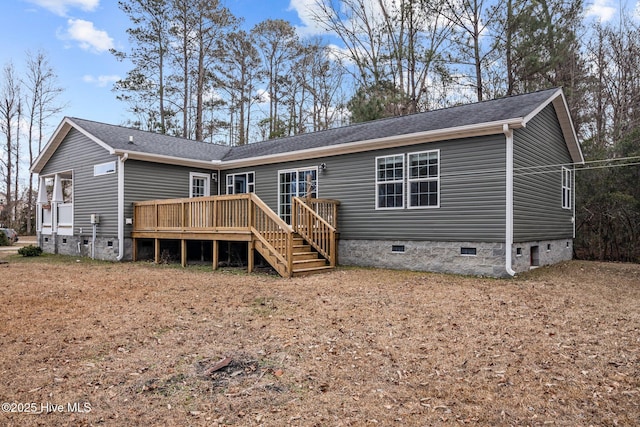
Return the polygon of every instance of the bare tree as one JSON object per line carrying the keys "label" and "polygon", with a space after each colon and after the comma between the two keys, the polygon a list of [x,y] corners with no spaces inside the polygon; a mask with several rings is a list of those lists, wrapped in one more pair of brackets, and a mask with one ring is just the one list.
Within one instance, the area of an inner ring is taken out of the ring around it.
{"label": "bare tree", "polygon": [[[455,38],[457,46],[456,62],[472,67],[473,71],[472,75],[473,85],[476,93],[477,101],[482,101],[484,93],[483,71],[489,68],[488,60],[495,51],[495,44],[490,42],[483,43],[488,47],[484,49],[481,38],[486,36],[494,16],[485,4],[485,0],[464,0],[460,1],[446,0],[447,4],[445,15],[455,28]],[[492,5],[498,10],[503,7],[502,1]]]}
{"label": "bare tree", "polygon": [[9,63],[4,66],[2,77],[2,85],[0,88],[0,130],[5,136],[5,142],[3,146],[3,156],[0,160],[4,175],[6,206],[6,211],[10,213],[9,222],[15,221],[15,216],[14,205],[15,201],[13,187],[13,179],[16,150],[14,143],[15,136],[19,130],[17,120],[19,114],[20,102],[20,90],[19,83],[13,63]]}
{"label": "bare tree", "polygon": [[[21,83],[25,92],[25,112],[27,124],[27,139],[29,159],[29,164],[33,164],[35,158],[42,150],[46,123],[51,117],[60,113],[65,106],[57,100],[64,91],[57,83],[57,75],[51,66],[45,52],[39,51],[35,53],[26,52],[26,71]],[[32,234],[32,219],[34,210],[33,199],[34,194],[33,174],[30,173],[27,193],[26,226],[27,234]],[[35,146],[37,142],[37,150]]]}
{"label": "bare tree", "polygon": [[[324,28],[340,38],[346,49],[345,61],[355,79],[358,91],[349,104],[360,111],[378,111],[384,115],[396,115],[431,109],[433,96],[430,92],[436,81],[446,82],[448,70],[442,54],[449,42],[452,25],[443,18],[444,1],[408,0],[347,0],[343,1],[327,0],[316,0],[314,19]],[[363,114],[364,119],[378,118],[377,114]],[[368,104],[357,107],[362,101]]]}

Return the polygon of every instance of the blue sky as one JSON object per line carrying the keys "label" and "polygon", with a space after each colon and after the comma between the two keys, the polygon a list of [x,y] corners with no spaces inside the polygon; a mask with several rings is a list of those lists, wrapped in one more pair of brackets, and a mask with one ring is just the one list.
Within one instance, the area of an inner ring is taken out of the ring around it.
{"label": "blue sky", "polygon": [[[0,20],[0,38],[3,42],[0,51],[0,66],[12,61],[18,71],[23,70],[27,50],[35,52],[40,49],[46,52],[51,63],[59,77],[59,83],[65,90],[62,100],[69,104],[63,113],[50,123],[54,128],[64,115],[117,124],[124,122],[128,117],[125,104],[116,100],[112,87],[115,80],[125,76],[130,64],[118,62],[108,51],[111,47],[128,52],[128,41],[126,30],[130,25],[128,18],[118,8],[116,0],[4,0]],[[318,33],[305,13],[315,0],[223,0],[237,17],[244,18],[247,29],[266,18],[280,18],[288,20],[299,29],[301,35]],[[621,0],[592,0],[586,17],[605,20],[614,19]],[[628,9],[640,11],[640,7],[633,5],[637,0],[626,0],[632,3],[626,5]]]}
{"label": "blue sky", "polygon": [[[12,61],[17,71],[24,70],[25,52],[42,50],[46,52],[52,66],[58,75],[60,85],[66,90],[60,99],[69,105],[58,118],[52,121],[51,126],[55,127],[63,116],[72,116],[109,123],[118,124],[124,122],[128,117],[125,104],[116,100],[112,89],[114,81],[121,77],[131,68],[130,64],[118,62],[110,52],[110,48],[127,51],[129,45],[126,30],[130,25],[130,21],[118,7],[116,0],[4,0],[0,17],[0,38],[3,42],[0,51],[0,67]],[[280,18],[288,20],[295,25],[303,25],[294,6],[304,4],[304,0],[225,0],[226,4],[236,16],[244,18],[247,29],[266,18]]]}

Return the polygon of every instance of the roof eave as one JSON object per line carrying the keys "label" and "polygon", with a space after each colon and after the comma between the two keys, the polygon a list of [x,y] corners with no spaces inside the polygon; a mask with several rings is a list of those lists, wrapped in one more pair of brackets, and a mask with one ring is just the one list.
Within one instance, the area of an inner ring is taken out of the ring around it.
{"label": "roof eave", "polygon": [[396,147],[400,145],[411,145],[471,137],[502,134],[504,124],[513,129],[523,127],[523,118],[515,118],[506,120],[435,130],[395,136],[358,141],[275,154],[240,159],[221,161],[221,169],[227,169],[277,163],[289,161],[300,160],[355,153]]}
{"label": "roof eave", "polygon": [[58,148],[71,129],[74,128],[106,150],[111,154],[113,154],[113,148],[104,142],[85,130],[71,119],[70,117],[65,117],[56,129],[47,143],[44,148],[33,163],[30,169],[31,173],[39,174]]}
{"label": "roof eave", "polygon": [[193,167],[215,170],[219,169],[220,161],[218,160],[197,160],[171,156],[155,154],[151,154],[137,151],[125,150],[118,149],[113,151],[112,154],[120,156],[126,155],[129,160],[138,160],[157,163]]}

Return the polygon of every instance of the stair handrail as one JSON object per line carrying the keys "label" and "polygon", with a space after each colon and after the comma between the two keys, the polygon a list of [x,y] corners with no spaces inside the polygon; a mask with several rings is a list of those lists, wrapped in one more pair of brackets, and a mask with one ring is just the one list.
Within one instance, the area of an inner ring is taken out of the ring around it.
{"label": "stair handrail", "polygon": [[292,226],[293,230],[302,236],[321,255],[328,260],[330,266],[335,267],[337,260],[336,235],[336,228],[321,216],[300,197],[292,197]]}
{"label": "stair handrail", "polygon": [[[254,193],[250,193],[250,200],[256,211],[251,210],[251,214],[250,225],[252,233],[286,266],[286,276],[291,277],[293,270],[293,228],[283,220],[263,201]],[[257,214],[260,213],[270,220],[272,229],[270,230],[263,230],[258,223],[259,219]]]}

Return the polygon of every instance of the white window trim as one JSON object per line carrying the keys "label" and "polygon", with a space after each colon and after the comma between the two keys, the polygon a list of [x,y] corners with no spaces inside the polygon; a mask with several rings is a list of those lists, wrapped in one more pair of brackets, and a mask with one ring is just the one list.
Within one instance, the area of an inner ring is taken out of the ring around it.
{"label": "white window trim", "polygon": [[[247,193],[255,193],[255,171],[247,171],[249,172],[235,173],[231,174],[227,174],[225,178],[226,193],[227,195],[236,194],[235,192],[230,193],[229,190],[230,188],[235,191],[235,176],[247,176],[247,183],[246,181],[247,188]],[[249,183],[248,178],[249,175],[253,175],[253,179],[252,183]],[[231,184],[229,184],[229,178],[233,179],[232,180]]]}
{"label": "white window trim", "polygon": [[562,190],[561,197],[562,209],[572,210],[573,198],[573,175],[572,170],[563,166],[561,169],[561,184]]}
{"label": "white window trim", "polygon": [[194,197],[193,192],[193,178],[203,178],[205,185],[204,192],[204,196],[210,196],[210,187],[211,175],[206,173],[194,172],[190,172],[189,177],[189,197],[192,198]]}
{"label": "white window trim", "polygon": [[[407,181],[406,190],[407,209],[435,209],[440,208],[441,197],[440,186],[440,152],[439,148],[434,150],[429,150],[407,153],[406,170]],[[433,153],[437,153],[437,178],[416,178],[412,179],[410,175],[410,165],[411,163],[410,158],[412,155],[416,155],[428,153]],[[411,206],[411,183],[414,182],[424,182],[437,181],[437,205],[421,206]]]}
{"label": "white window trim", "polygon": [[[94,170],[93,175],[94,177],[112,174],[116,174],[116,161],[109,161],[111,162],[107,162],[94,165]],[[106,167],[111,166],[112,164],[113,166],[112,170],[110,170],[106,172],[98,172],[97,169],[101,167]]]}
{"label": "white window trim", "polygon": [[[375,210],[400,210],[405,208],[406,183],[405,176],[406,171],[405,170],[406,157],[404,153],[398,154],[392,154],[383,156],[379,156],[375,157],[374,169],[375,177]],[[402,157],[402,164],[403,176],[402,180],[384,181],[380,181],[378,175],[378,159],[389,158],[391,157]],[[380,184],[397,184],[402,183],[402,192],[401,190],[402,199],[401,206],[391,207],[379,207],[379,193],[378,189]]]}

